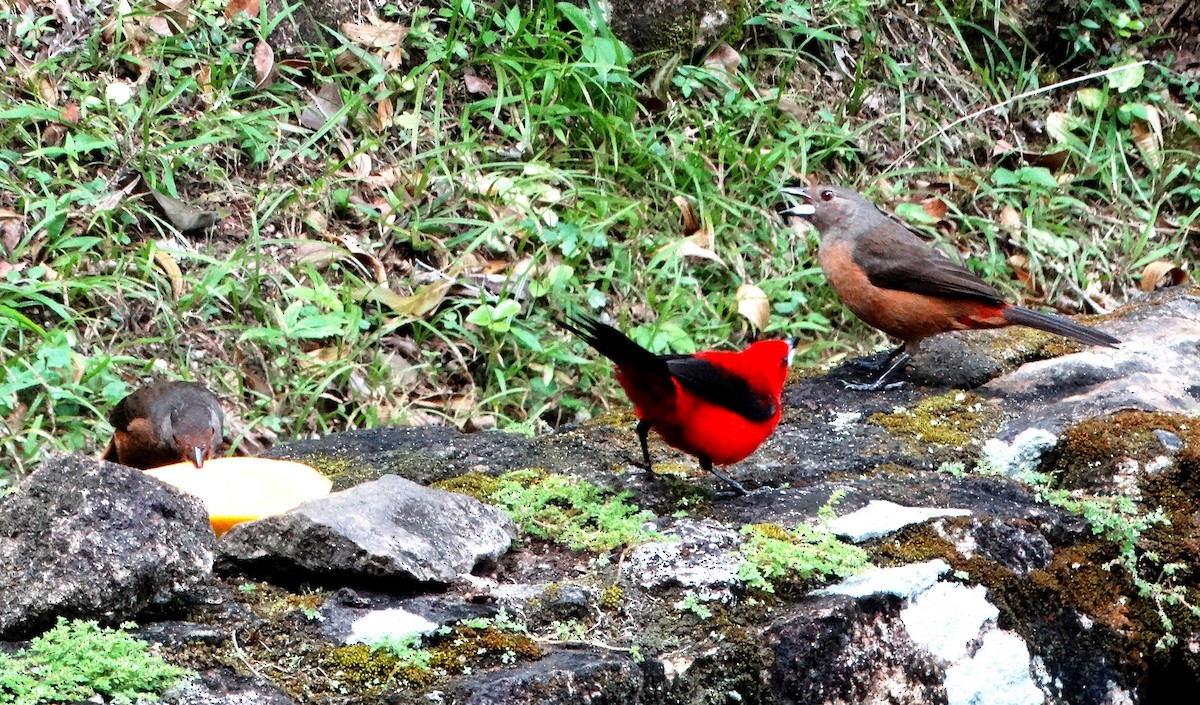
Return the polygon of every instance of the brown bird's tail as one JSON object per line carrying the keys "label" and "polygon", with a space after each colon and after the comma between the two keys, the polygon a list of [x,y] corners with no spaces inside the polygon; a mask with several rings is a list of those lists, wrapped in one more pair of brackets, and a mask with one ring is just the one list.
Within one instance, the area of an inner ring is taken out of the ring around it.
{"label": "brown bird's tail", "polygon": [[1011,324],[1025,326],[1061,335],[1085,344],[1113,347],[1121,340],[1089,327],[1078,324],[1060,316],[1038,312],[1030,309],[1011,305],[1003,308],[1002,315]]}

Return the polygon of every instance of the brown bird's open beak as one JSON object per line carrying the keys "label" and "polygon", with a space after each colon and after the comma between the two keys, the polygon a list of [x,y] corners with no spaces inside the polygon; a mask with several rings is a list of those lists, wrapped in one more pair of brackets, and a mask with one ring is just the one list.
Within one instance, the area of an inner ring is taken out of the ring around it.
{"label": "brown bird's open beak", "polygon": [[195,446],[190,451],[188,459],[197,469],[202,469],[207,453],[205,447]]}
{"label": "brown bird's open beak", "polygon": [[805,188],[797,186],[786,186],[780,189],[780,193],[786,198],[799,198],[802,202],[780,212],[783,215],[799,216],[803,217],[815,214],[815,209],[812,203],[812,198],[808,193]]}

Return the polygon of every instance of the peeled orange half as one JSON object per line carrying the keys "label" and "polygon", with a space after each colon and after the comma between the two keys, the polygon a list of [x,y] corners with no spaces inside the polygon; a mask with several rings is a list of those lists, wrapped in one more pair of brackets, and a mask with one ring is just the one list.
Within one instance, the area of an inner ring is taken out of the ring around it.
{"label": "peeled orange half", "polygon": [[187,462],[160,467],[145,472],[202,500],[209,514],[214,531],[219,536],[236,524],[286,512],[305,501],[329,495],[332,485],[331,481],[311,467],[298,462],[248,457],[231,457],[208,460],[200,470]]}

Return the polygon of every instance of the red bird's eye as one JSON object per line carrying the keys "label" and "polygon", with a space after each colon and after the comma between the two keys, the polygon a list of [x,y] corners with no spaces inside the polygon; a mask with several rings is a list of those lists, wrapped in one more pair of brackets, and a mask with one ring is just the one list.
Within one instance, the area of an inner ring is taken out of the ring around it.
{"label": "red bird's eye", "polygon": [[830,201],[834,196],[834,191],[827,189],[821,192],[820,196],[823,201]]}

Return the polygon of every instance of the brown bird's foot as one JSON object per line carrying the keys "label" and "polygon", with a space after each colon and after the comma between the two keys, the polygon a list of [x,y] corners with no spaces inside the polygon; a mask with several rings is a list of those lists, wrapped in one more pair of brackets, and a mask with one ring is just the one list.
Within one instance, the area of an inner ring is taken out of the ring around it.
{"label": "brown bird's foot", "polygon": [[904,382],[887,382],[888,378],[892,376],[895,372],[912,360],[911,356],[904,352],[902,347],[901,350],[896,356],[895,362],[878,378],[873,383],[853,383],[842,380],[845,389],[857,391],[889,391],[902,387]]}
{"label": "brown bird's foot", "polygon": [[845,389],[855,391],[866,391],[870,392],[877,391],[888,391],[898,389],[904,386],[905,383],[901,381],[886,383],[882,378],[872,383],[853,383],[843,380],[842,381]]}
{"label": "brown bird's foot", "polygon": [[877,353],[848,360],[845,364],[858,370],[874,373],[880,373],[887,369],[899,355],[904,354],[906,349],[903,344],[883,353]]}

